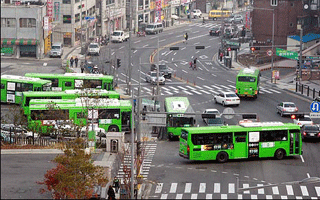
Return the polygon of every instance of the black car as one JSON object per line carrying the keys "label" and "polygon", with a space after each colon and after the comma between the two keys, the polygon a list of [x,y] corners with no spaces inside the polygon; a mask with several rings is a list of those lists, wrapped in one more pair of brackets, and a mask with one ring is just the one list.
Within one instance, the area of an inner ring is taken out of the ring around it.
{"label": "black car", "polygon": [[302,139],[308,138],[312,138],[316,139],[315,138],[319,139],[320,137],[320,129],[318,125],[304,125],[301,127]]}
{"label": "black car", "polygon": [[221,33],[221,28],[219,27],[213,27],[215,28],[211,28],[209,31],[209,35],[212,36],[219,36]]}
{"label": "black car", "polygon": [[[160,64],[159,67],[159,72],[162,73],[165,78],[170,79],[172,76],[172,71],[167,67],[168,66],[164,64]],[[156,71],[157,69],[156,65],[154,63],[153,65],[152,63],[151,68],[150,70],[152,71]]]}

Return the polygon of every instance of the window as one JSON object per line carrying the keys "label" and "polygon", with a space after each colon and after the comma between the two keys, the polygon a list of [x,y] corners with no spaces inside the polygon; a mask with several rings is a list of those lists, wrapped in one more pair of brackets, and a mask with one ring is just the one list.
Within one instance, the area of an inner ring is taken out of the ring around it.
{"label": "window", "polygon": [[16,19],[14,18],[1,18],[1,27],[8,27],[15,28],[16,26]]}
{"label": "window", "polygon": [[120,119],[120,109],[100,109],[99,112],[99,119]]}
{"label": "window", "polygon": [[63,0],[63,2],[62,0],[63,4],[71,4],[71,0]]}
{"label": "window", "polygon": [[34,120],[69,120],[69,110],[32,110],[31,113],[31,119]]}
{"label": "window", "polygon": [[273,130],[269,131],[262,131],[260,132],[260,136],[261,142],[280,141],[287,141],[288,139],[288,134],[287,130]]}
{"label": "window", "polygon": [[99,88],[97,87],[101,88],[102,84],[102,81],[100,80],[84,80],[84,87],[87,88]]}
{"label": "window", "polygon": [[278,0],[271,0],[270,3],[271,6],[277,6],[278,2]]}
{"label": "window", "polygon": [[65,82],[65,86],[67,87],[71,87],[72,85],[72,83],[70,82]]}
{"label": "window", "polygon": [[238,142],[246,142],[246,140],[247,132],[236,132],[234,133],[235,139],[235,141]]}
{"label": "window", "polygon": [[238,81],[241,82],[255,82],[255,77],[245,76],[240,76],[239,78],[238,76]]}
{"label": "window", "polygon": [[1,89],[5,89],[5,84],[2,84],[1,82]]}
{"label": "window", "polygon": [[188,132],[183,130],[181,132],[181,138],[185,139],[186,141],[188,137]]}
{"label": "window", "polygon": [[80,20],[80,13],[79,13],[75,15],[75,22],[81,21]]}
{"label": "window", "polygon": [[106,0],[106,5],[110,4],[114,4],[115,2],[115,0]]}
{"label": "window", "polygon": [[36,26],[36,19],[32,18],[21,18],[19,19],[20,23],[20,27],[25,28],[35,28]]}
{"label": "window", "polygon": [[71,15],[63,15],[63,23],[66,24],[64,23],[69,23],[70,25],[71,21]]}
{"label": "window", "polygon": [[87,116],[84,112],[80,112],[78,113],[77,114],[77,119],[83,118],[87,118]]}
{"label": "window", "polygon": [[86,15],[86,11],[83,11],[82,14],[82,18],[84,21],[84,19]]}
{"label": "window", "polygon": [[225,144],[232,143],[232,133],[210,133],[206,134],[194,134],[191,136],[191,140],[194,145],[202,145],[219,144]]}
{"label": "window", "polygon": [[293,27],[293,23],[291,21],[289,24],[290,27]]}

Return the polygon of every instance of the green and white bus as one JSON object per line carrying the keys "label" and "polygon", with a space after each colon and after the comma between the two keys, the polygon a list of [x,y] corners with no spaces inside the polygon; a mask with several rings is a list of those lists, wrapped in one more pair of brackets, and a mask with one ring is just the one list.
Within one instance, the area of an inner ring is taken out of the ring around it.
{"label": "green and white bus", "polygon": [[36,92],[23,92],[22,95],[22,103],[21,105],[26,115],[28,112],[29,106],[29,102],[33,99],[75,99],[80,97],[101,98],[105,98],[120,99],[120,95],[119,93],[115,91],[99,90],[89,89],[85,89],[81,90],[77,89],[77,90],[56,91]]}
{"label": "green and white bus", "polygon": [[48,133],[53,129],[55,125],[63,122],[71,122],[75,125],[81,127],[88,125],[93,125],[104,129],[109,132],[122,132],[130,133],[132,129],[131,127],[132,113],[132,105],[129,100],[107,99],[97,99],[82,97],[84,98],[76,98],[73,103],[59,104],[59,99],[56,103],[54,99],[50,103],[55,105],[51,106],[47,104],[38,102],[35,104],[29,106],[30,111],[27,115],[28,123],[28,128],[33,129],[37,132]]}
{"label": "green and white bus", "polygon": [[258,158],[274,157],[277,159],[281,159],[287,156],[302,155],[302,142],[301,138],[300,127],[292,123],[272,122],[250,122],[248,123],[241,123],[241,125],[217,126],[187,128],[183,128],[181,133],[179,155],[184,158],[191,160],[216,160],[219,162],[225,162],[229,159]]}
{"label": "green and white bus", "polygon": [[43,80],[39,78],[34,78],[22,76],[10,75],[1,75],[1,102],[4,103],[13,103],[20,104],[22,101],[22,92],[29,91],[50,91],[51,89],[51,81],[47,80]]}
{"label": "green and white bus", "polygon": [[259,93],[260,76],[260,71],[259,69],[247,68],[243,68],[245,69],[241,69],[237,75],[236,80],[236,94],[240,97],[250,97],[257,98],[257,97]]}
{"label": "green and white bus", "polygon": [[181,129],[184,127],[193,127],[195,123],[195,114],[184,114],[187,113],[194,113],[194,111],[189,102],[188,98],[186,97],[166,97],[165,100],[164,108],[167,113],[166,122],[167,131],[169,139],[171,140],[175,137],[179,137],[181,134]]}
{"label": "green and white bus", "polygon": [[26,73],[25,76],[30,77],[32,77],[44,79],[52,81],[52,90],[55,91],[62,91],[74,89],[78,89],[91,88],[99,89],[114,90],[113,85],[113,76],[105,75],[101,74],[97,74],[75,73],[56,74],[34,73]]}

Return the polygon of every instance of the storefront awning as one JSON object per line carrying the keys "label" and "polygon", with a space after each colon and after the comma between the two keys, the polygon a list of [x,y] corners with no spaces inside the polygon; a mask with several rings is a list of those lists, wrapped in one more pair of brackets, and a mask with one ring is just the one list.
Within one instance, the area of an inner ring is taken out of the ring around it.
{"label": "storefront awning", "polygon": [[1,45],[37,45],[38,41],[35,39],[5,39],[1,38]]}

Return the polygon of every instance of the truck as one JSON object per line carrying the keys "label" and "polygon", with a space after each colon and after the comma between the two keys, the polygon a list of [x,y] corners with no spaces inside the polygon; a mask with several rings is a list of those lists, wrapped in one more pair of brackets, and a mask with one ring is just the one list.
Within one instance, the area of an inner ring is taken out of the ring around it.
{"label": "truck", "polygon": [[123,43],[121,42],[126,41],[129,39],[129,32],[125,31],[121,31],[117,30],[118,31],[114,31],[111,36],[111,42],[119,42]]}

